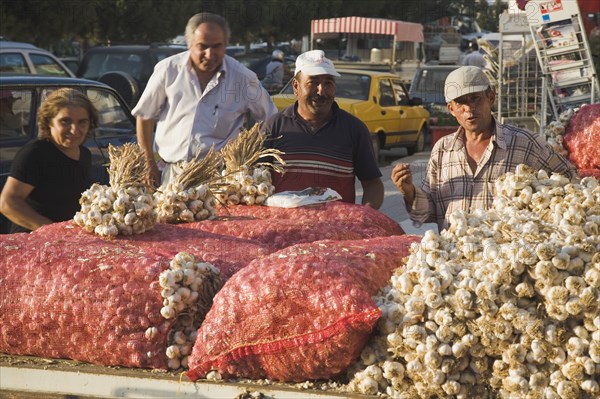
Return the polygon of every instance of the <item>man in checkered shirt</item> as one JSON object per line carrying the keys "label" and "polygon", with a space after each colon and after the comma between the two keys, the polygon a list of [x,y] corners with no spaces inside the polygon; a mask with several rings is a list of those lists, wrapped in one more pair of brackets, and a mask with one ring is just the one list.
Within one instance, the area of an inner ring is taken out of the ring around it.
{"label": "man in checkered shirt", "polygon": [[455,210],[471,211],[478,208],[489,209],[492,203],[494,183],[497,178],[508,172],[513,172],[518,164],[525,164],[536,170],[543,169],[550,173],[555,172],[573,178],[578,174],[569,161],[551,149],[542,137],[527,130],[498,123],[494,118],[491,111],[496,95],[482,69],[474,66],[463,66],[450,73],[445,81],[445,96],[449,112],[456,118],[460,126],[456,132],[439,140],[433,148],[422,188],[415,187],[409,165],[401,163],[395,166],[391,175],[392,180],[402,194],[411,220],[418,223],[436,222],[440,231],[449,227],[448,216]]}

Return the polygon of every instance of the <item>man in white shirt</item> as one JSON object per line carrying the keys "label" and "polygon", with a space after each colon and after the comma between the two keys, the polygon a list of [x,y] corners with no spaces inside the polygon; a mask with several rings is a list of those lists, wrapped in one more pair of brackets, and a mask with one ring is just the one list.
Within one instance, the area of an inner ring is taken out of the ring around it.
{"label": "man in white shirt", "polygon": [[[254,73],[224,53],[230,37],[229,25],[223,17],[209,13],[201,13],[193,16],[187,23],[185,34],[189,50],[175,55],[158,63],[140,99],[132,113],[136,118],[137,136],[139,144],[145,153],[150,171],[149,181],[155,185],[169,182],[173,176],[173,168],[179,161],[188,161],[196,157],[204,157],[213,144],[217,151],[229,140],[237,137],[248,117],[256,121],[264,121],[277,112],[272,100]],[[162,178],[154,156],[154,148],[165,163]],[[154,135],[155,118],[157,118],[156,131]]]}

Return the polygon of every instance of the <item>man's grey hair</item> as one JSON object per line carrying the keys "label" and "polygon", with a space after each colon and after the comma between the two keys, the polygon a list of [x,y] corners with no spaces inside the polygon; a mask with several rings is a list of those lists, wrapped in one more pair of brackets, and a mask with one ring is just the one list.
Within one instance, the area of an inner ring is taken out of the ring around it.
{"label": "man's grey hair", "polygon": [[226,20],[221,16],[216,14],[210,13],[198,13],[191,17],[188,22],[185,29],[185,37],[188,45],[192,44],[194,33],[200,24],[205,23],[215,23],[223,29],[225,37],[225,45],[228,45],[230,38],[231,33],[230,28]]}

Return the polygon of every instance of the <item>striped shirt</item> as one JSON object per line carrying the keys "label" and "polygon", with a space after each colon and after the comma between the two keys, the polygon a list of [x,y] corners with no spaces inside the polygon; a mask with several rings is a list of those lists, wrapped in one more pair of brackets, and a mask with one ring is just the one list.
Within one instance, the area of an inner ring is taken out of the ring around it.
{"label": "striped shirt", "polygon": [[578,174],[569,161],[551,149],[541,136],[526,130],[508,125],[496,124],[496,129],[474,173],[468,165],[464,141],[464,128],[460,128],[453,134],[445,137],[436,144],[432,151],[422,189],[416,188],[416,194],[412,207],[408,210],[411,220],[419,223],[436,222],[440,231],[449,227],[448,216],[456,210],[472,211],[479,208],[488,209],[492,206],[494,184],[495,180],[507,172],[513,172],[518,164],[525,164],[536,170],[543,169],[550,173],[555,172],[573,178]]}
{"label": "striped shirt", "polygon": [[333,189],[341,195],[343,201],[352,203],[356,201],[355,186],[355,179],[369,180],[381,177],[371,146],[370,134],[365,124],[355,117],[340,108],[335,102],[332,106],[333,118],[320,128],[313,132],[297,114],[296,104],[286,108],[266,122],[265,128],[268,138],[264,146],[277,149],[285,153],[282,157],[286,163],[283,174],[274,173],[273,182],[277,192],[302,190],[309,187],[324,187]]}

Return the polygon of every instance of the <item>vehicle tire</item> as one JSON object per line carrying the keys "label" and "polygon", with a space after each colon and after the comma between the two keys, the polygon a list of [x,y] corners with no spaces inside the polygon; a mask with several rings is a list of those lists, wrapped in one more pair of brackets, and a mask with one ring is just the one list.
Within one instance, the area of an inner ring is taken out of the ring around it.
{"label": "vehicle tire", "polygon": [[139,87],[135,79],[129,74],[119,71],[115,71],[111,72],[108,72],[100,76],[98,80],[99,81],[108,85],[116,90],[127,104],[132,108],[134,107],[141,93],[140,92]]}
{"label": "vehicle tire", "polygon": [[378,136],[376,135],[372,135],[372,146],[376,161],[379,162],[380,156],[380,140]]}
{"label": "vehicle tire", "polygon": [[418,133],[417,140],[415,144],[407,148],[408,155],[412,155],[418,152],[423,152],[425,147],[425,139],[426,131],[425,127],[422,127]]}

